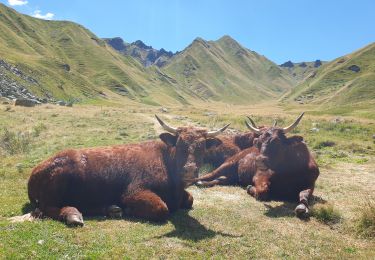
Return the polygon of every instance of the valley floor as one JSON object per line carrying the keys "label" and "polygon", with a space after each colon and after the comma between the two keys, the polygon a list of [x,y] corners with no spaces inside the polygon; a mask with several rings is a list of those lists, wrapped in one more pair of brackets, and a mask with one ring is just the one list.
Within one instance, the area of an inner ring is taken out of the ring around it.
{"label": "valley floor", "polygon": [[[259,202],[250,197],[242,187],[216,187],[207,189],[189,188],[194,197],[194,208],[189,211],[180,211],[172,215],[166,224],[158,224],[132,219],[112,220],[101,218],[85,219],[85,227],[73,229],[55,221],[48,220],[19,223],[10,223],[7,218],[29,212],[26,183],[31,170],[37,164],[61,149],[128,143],[157,138],[161,130],[153,116],[156,112],[170,124],[177,126],[187,124],[211,128],[221,127],[225,122],[230,122],[232,127],[228,132],[244,131],[244,115],[251,115],[258,125],[270,125],[275,117],[281,126],[290,124],[300,111],[296,110],[285,110],[281,107],[270,103],[240,107],[214,103],[192,107],[168,107],[166,113],[162,113],[158,107],[133,105],[126,108],[120,107],[78,105],[71,108],[48,105],[30,108],[0,106],[0,225],[0,258],[173,258],[306,259],[375,259],[375,239],[363,235],[358,227],[362,212],[375,198],[375,172],[374,149],[375,120],[370,119],[307,113],[295,133],[302,135],[317,158],[321,169],[321,174],[318,180],[313,201],[313,214],[310,219],[303,221],[295,217],[293,210],[296,204],[280,202]],[[11,147],[4,144],[4,135],[15,140]],[[202,172],[207,171],[210,167],[203,167]]]}

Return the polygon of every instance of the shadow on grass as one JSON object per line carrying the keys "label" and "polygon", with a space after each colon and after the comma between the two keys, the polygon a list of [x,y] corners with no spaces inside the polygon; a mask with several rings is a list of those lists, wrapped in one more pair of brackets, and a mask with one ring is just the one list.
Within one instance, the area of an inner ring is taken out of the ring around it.
{"label": "shadow on grass", "polygon": [[25,214],[32,212],[34,210],[34,206],[29,202],[26,202],[22,207],[22,213]]}
{"label": "shadow on grass", "polygon": [[[264,203],[264,204],[267,209],[267,211],[263,214],[265,215],[272,218],[287,217],[294,217],[296,216],[294,211],[296,207],[299,204],[296,202],[283,202],[283,204],[276,206],[272,206],[268,204]],[[328,201],[318,196],[313,196],[309,201],[309,207],[311,212],[311,207],[312,207],[316,204],[324,204]],[[309,221],[311,217],[307,216],[309,217],[301,218],[301,220],[305,221]]]}
{"label": "shadow on grass", "polygon": [[195,242],[205,239],[214,237],[218,235],[226,237],[241,237],[241,236],[229,234],[223,232],[211,230],[203,225],[197,220],[188,214],[189,210],[180,210],[171,216],[169,220],[174,226],[175,230],[156,238],[169,237],[176,237],[180,239],[187,240],[191,240]]}
{"label": "shadow on grass", "polygon": [[[165,222],[154,222],[146,220],[128,216],[122,217],[124,218],[114,219],[103,216],[84,216],[84,220],[93,220],[99,222],[109,220],[127,221],[141,223],[145,223],[154,225],[159,226],[165,225],[169,221],[175,226],[175,230],[161,236],[155,238],[172,237],[176,237],[185,240],[199,241],[205,239],[214,237],[218,235],[225,237],[241,237],[241,235],[235,235],[213,230],[207,228],[203,225],[196,219],[189,215],[189,210],[180,210],[170,215],[172,216]],[[28,213],[35,209],[33,207],[30,203],[25,203],[22,209],[23,213]]]}

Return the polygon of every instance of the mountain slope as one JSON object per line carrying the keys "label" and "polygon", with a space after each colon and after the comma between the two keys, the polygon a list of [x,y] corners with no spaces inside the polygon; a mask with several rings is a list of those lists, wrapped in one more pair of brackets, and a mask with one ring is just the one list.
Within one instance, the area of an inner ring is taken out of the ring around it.
{"label": "mountain slope", "polygon": [[317,60],[313,62],[304,62],[294,63],[290,61],[288,61],[280,65],[281,68],[289,73],[290,76],[295,80],[296,84],[303,82],[305,80],[315,74],[319,67],[326,63],[326,62],[318,60]]}
{"label": "mountain slope", "polygon": [[346,105],[367,102],[373,103],[375,99],[375,43],[374,43],[345,56],[338,58],[333,61],[326,64],[319,68],[316,74],[312,76],[297,86],[286,98],[286,100],[293,100],[301,103],[324,104],[328,106]]}
{"label": "mountain slope", "polygon": [[[80,25],[65,21],[47,21],[20,14],[0,3],[0,56],[6,66],[0,66],[0,82],[10,85],[6,89],[10,89],[16,80],[20,85],[18,93],[26,90],[37,96],[49,99],[78,100],[103,99],[122,101],[125,97],[138,102],[156,105],[167,103],[191,103],[197,100],[212,100],[243,104],[278,98],[293,86],[294,81],[289,74],[264,57],[243,47],[230,37],[225,36],[216,41],[206,41],[198,38],[182,52],[172,55],[162,50],[158,51],[138,41],[128,45],[120,39],[121,46],[114,44],[112,40],[110,45]],[[8,68],[15,68],[21,72],[24,78]],[[155,66],[148,66],[152,62]]]}
{"label": "mountain slope", "polygon": [[172,77],[176,79],[180,86],[186,89],[193,91],[197,95],[204,99],[222,100],[228,102],[254,102],[277,97],[292,87],[293,82],[287,73],[280,69],[277,65],[260,55],[243,47],[227,35],[216,41],[206,41],[200,38],[195,39],[186,49],[172,57],[162,69]]}
{"label": "mountain slope", "polygon": [[[121,55],[92,33],[80,25],[71,22],[61,21],[46,21],[20,14],[0,3],[0,54],[1,58],[34,78],[35,82],[21,82],[24,86],[38,96],[64,99],[119,98],[123,96],[134,100],[152,102],[156,100],[181,101],[184,97],[179,97],[169,79],[156,69],[146,69],[138,62],[131,57]],[[14,75],[4,71],[16,80],[20,79]]]}

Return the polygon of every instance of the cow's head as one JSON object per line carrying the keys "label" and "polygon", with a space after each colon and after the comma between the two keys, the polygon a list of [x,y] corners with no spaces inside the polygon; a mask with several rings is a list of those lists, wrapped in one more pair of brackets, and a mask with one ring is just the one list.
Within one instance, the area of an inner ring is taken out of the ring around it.
{"label": "cow's head", "polygon": [[160,135],[160,139],[169,146],[174,147],[175,152],[174,157],[177,173],[181,174],[183,179],[187,181],[192,179],[198,177],[198,171],[203,162],[204,154],[207,149],[221,144],[221,142],[216,136],[224,131],[229,125],[229,124],[218,130],[214,131],[206,131],[208,130],[192,127],[181,127],[175,128],[168,125],[162,121],[159,117],[155,115],[158,121],[164,129],[170,133],[163,133]]}
{"label": "cow's head", "polygon": [[277,164],[282,161],[286,150],[291,143],[300,142],[304,139],[300,136],[287,137],[286,134],[294,129],[298,125],[304,114],[303,112],[295,121],[295,122],[288,126],[289,127],[281,128],[276,126],[276,122],[272,127],[257,128],[254,123],[249,117],[251,123],[245,121],[247,126],[250,130],[258,135],[258,138],[254,141],[254,145],[257,146],[261,154],[265,158],[271,159],[272,163]]}

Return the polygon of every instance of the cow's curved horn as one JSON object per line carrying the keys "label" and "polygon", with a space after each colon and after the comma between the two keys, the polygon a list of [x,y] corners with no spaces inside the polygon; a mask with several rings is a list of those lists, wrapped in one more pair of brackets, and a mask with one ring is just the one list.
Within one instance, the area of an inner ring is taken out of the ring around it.
{"label": "cow's curved horn", "polygon": [[230,123],[226,125],[220,129],[215,131],[210,131],[207,133],[207,137],[214,137],[223,132],[229,127]]}
{"label": "cow's curved horn", "polygon": [[254,121],[248,116],[247,117],[252,125],[256,128],[257,128],[257,127]]}
{"label": "cow's curved horn", "polygon": [[[249,124],[245,119],[245,123],[248,128],[252,131],[258,134],[262,133],[261,132],[260,130],[251,124]],[[253,121],[250,117],[246,117],[251,121],[249,122],[253,123]]]}
{"label": "cow's curved horn", "polygon": [[298,125],[304,114],[304,111],[296,120],[294,123],[287,127],[283,128],[284,133],[287,133],[291,131]]}
{"label": "cow's curved horn", "polygon": [[177,133],[177,129],[168,125],[161,120],[156,114],[155,116],[156,118],[160,124],[163,128],[165,130],[171,133],[175,134]]}

